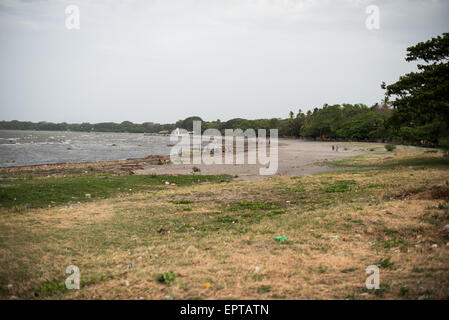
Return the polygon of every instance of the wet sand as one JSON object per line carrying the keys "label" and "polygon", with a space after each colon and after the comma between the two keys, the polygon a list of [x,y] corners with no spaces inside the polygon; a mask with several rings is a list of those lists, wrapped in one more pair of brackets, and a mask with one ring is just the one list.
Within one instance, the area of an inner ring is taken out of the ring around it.
{"label": "wet sand", "polygon": [[[286,139],[279,139],[278,154],[278,169],[276,175],[259,175],[259,169],[263,165],[257,164],[214,164],[210,165],[202,164],[182,164],[150,165],[146,166],[142,169],[133,171],[136,174],[151,174],[172,175],[191,174],[194,166],[200,169],[199,174],[229,174],[237,177],[238,180],[251,180],[262,179],[277,176],[299,176],[338,170],[343,168],[330,167],[319,163],[325,160],[336,160],[361,154],[372,144],[364,143],[362,148],[361,143],[339,142],[320,142]],[[332,150],[332,145],[337,145],[339,148],[338,152]]]}

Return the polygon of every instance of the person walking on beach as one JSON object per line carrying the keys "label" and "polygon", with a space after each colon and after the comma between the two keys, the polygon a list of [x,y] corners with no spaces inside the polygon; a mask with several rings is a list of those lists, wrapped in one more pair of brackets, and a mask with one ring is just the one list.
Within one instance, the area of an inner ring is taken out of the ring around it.
{"label": "person walking on beach", "polygon": [[333,144],[332,146],[332,150],[333,152],[335,148]]}
{"label": "person walking on beach", "polygon": [[338,145],[334,148],[336,148],[336,152],[338,152]]}

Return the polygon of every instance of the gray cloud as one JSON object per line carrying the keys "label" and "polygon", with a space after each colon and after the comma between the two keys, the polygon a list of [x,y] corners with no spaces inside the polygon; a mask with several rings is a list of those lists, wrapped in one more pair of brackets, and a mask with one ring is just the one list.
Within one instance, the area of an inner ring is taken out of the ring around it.
{"label": "gray cloud", "polygon": [[[237,117],[284,117],[291,110],[315,108],[325,103],[374,103],[382,98],[381,81],[391,82],[415,67],[404,61],[406,47],[448,31],[449,2],[443,1],[425,1],[303,0],[210,0],[60,1],[34,1],[0,0],[0,67],[0,119],[39,120],[77,122],[121,121],[125,120],[169,122],[194,114],[209,120]],[[65,29],[65,7],[69,4],[78,4],[81,12],[81,29],[77,31]],[[365,7],[371,3],[380,6],[381,30],[370,31],[365,28]]]}

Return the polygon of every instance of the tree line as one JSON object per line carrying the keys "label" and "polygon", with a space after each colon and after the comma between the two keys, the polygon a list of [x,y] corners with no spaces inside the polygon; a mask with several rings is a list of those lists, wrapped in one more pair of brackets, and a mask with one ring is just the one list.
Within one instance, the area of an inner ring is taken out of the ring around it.
{"label": "tree line", "polygon": [[[300,109],[296,114],[290,112],[289,117],[284,119],[278,118],[249,120],[241,118],[237,118],[226,121],[204,121],[199,116],[189,117],[171,124],[163,124],[148,122],[140,124],[127,121],[119,123],[108,122],[91,124],[87,123],[76,124],[43,122],[0,121],[0,129],[18,130],[59,131],[112,132],[151,133],[170,132],[176,128],[181,128],[189,131],[193,130],[193,120],[201,121],[202,132],[207,129],[218,129],[223,135],[226,129],[256,129],[278,129],[279,137],[290,137],[326,140],[342,140],[365,141],[389,140],[393,133],[392,129],[387,126],[387,122],[391,118],[392,110],[387,104],[376,104],[370,107],[363,104],[336,105],[325,105],[321,108],[317,108],[304,114]],[[414,139],[408,139],[407,142],[415,142],[425,137],[427,142],[436,142],[433,137],[414,132],[411,136]],[[397,136],[398,141],[406,140],[410,135],[408,131],[406,136]]]}

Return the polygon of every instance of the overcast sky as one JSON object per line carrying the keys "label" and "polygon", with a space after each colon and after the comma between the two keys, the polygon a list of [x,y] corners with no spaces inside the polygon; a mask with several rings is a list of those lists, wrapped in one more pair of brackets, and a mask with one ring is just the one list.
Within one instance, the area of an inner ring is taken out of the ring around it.
{"label": "overcast sky", "polygon": [[[404,61],[406,47],[449,31],[449,0],[381,0],[375,1],[347,0],[116,0],[64,1],[60,0],[0,0],[0,120],[52,121],[57,122],[149,121],[168,123],[196,114],[207,120],[241,118],[287,117],[289,110],[309,110],[327,103],[364,103],[370,105],[382,99],[381,81],[391,83],[407,72],[414,70],[414,65]],[[372,3],[380,8],[380,30],[368,30],[365,25],[366,7]],[[80,12],[80,30],[67,30],[65,7],[71,4],[78,5]]]}

